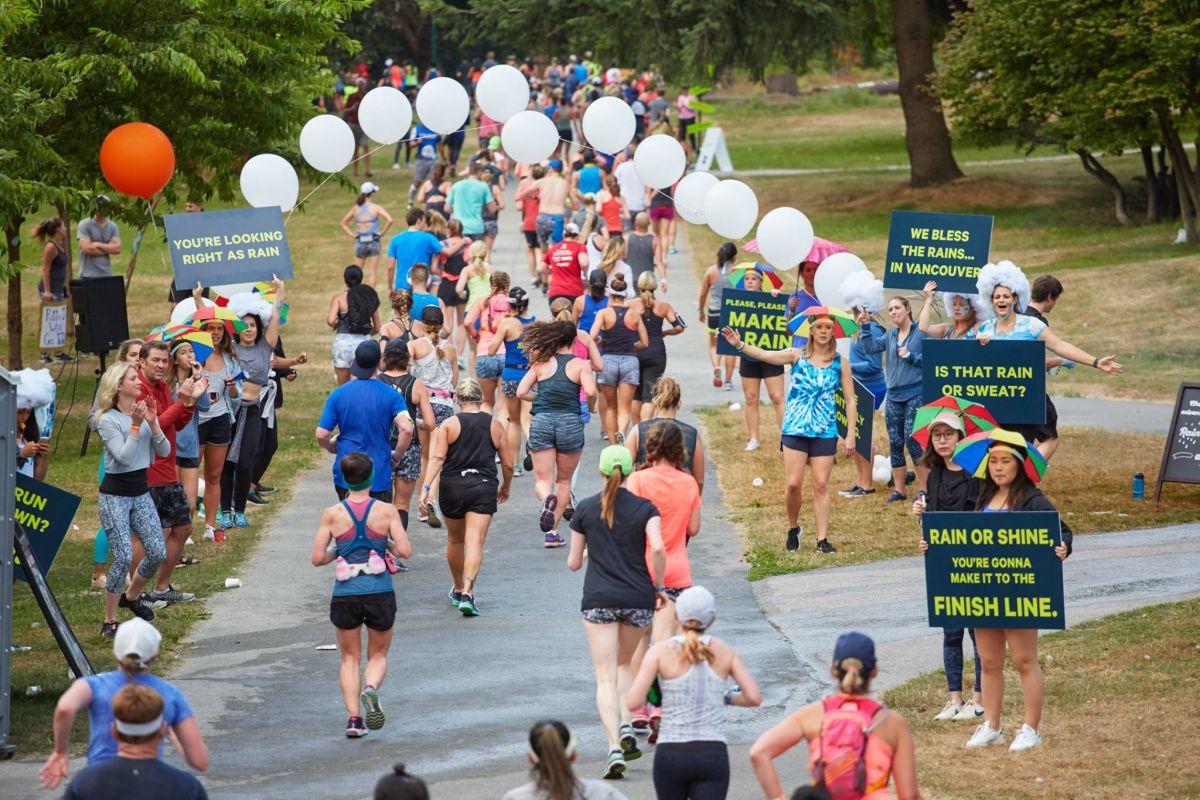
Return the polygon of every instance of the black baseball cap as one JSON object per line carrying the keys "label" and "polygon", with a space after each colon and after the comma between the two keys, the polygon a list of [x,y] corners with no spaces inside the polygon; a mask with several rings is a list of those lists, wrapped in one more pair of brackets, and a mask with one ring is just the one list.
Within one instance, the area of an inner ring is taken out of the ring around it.
{"label": "black baseball cap", "polygon": [[360,379],[371,379],[375,374],[381,359],[380,347],[377,341],[369,339],[359,343],[355,350],[354,361],[349,369],[354,377]]}
{"label": "black baseball cap", "polygon": [[444,317],[440,307],[433,305],[425,307],[421,313],[421,321],[423,325],[441,327],[444,323]]}

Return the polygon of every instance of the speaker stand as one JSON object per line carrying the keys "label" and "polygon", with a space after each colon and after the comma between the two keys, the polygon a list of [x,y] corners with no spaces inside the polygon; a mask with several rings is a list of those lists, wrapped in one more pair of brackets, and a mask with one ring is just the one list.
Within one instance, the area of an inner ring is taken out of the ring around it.
{"label": "speaker stand", "polygon": [[96,371],[96,378],[91,405],[89,408],[89,418],[87,422],[81,448],[80,457],[84,457],[87,451],[90,435],[92,431],[92,421],[90,418],[91,408],[94,408],[98,395],[101,379],[107,367],[107,350],[98,354],[99,362],[99,367]]}

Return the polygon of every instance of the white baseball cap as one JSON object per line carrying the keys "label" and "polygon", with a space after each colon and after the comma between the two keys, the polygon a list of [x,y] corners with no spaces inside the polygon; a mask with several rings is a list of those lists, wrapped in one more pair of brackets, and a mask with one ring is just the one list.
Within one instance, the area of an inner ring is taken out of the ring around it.
{"label": "white baseball cap", "polygon": [[118,660],[124,660],[131,655],[135,655],[143,662],[147,662],[158,655],[161,638],[160,632],[148,622],[139,618],[134,618],[121,624],[118,628],[114,637],[114,653]]}
{"label": "white baseball cap", "polygon": [[360,192],[365,195],[372,194],[380,189],[379,186],[370,181],[364,181],[360,187]]}
{"label": "white baseball cap", "polygon": [[690,620],[694,620],[700,623],[705,629],[712,625],[716,615],[715,598],[707,589],[701,586],[693,586],[682,592],[676,600],[676,616],[680,623],[685,623]]}

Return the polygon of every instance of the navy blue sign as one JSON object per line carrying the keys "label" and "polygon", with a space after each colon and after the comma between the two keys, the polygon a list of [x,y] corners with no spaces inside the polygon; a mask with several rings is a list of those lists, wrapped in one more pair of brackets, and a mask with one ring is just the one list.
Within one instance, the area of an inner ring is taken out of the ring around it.
{"label": "navy blue sign", "polygon": [[[737,331],[745,344],[773,351],[789,349],[792,345],[792,336],[787,327],[787,296],[772,296],[769,292],[728,289],[723,291],[718,331],[727,326]],[[726,341],[723,336],[717,336],[717,350],[720,355],[742,355]]]}
{"label": "navy blue sign", "polygon": [[[43,575],[47,574],[72,522],[80,501],[79,497],[47,484],[17,473],[15,519],[27,532],[35,557]],[[14,578],[28,582],[28,577],[14,554]]]}
{"label": "navy blue sign", "polygon": [[926,339],[923,343],[923,402],[928,403],[946,395],[980,403],[1002,424],[1039,424],[1045,422],[1045,344],[1040,341],[991,340],[986,346],[971,340],[942,340]]}
{"label": "navy blue sign", "polygon": [[923,537],[929,544],[925,559],[928,613],[930,627],[1064,629],[1065,619],[1062,561],[1054,551],[1061,541],[1060,519],[1057,512],[1022,512],[1000,513],[966,512],[930,512],[923,515]]}
{"label": "navy blue sign", "polygon": [[[872,462],[872,445],[874,409],[874,396],[858,379],[853,379],[856,403],[857,421],[855,428],[855,448],[857,453],[868,462]],[[845,403],[840,384],[835,393],[835,412],[838,436],[845,439],[847,433],[847,425]]]}
{"label": "navy blue sign", "polygon": [[888,288],[922,289],[929,280],[937,281],[938,291],[975,294],[979,270],[988,262],[993,216],[909,211],[892,211],[886,263],[883,285]]}
{"label": "navy blue sign", "polygon": [[192,289],[199,283],[204,287],[271,280],[273,275],[285,280],[293,278],[293,268],[281,211],[277,208],[250,208],[166,215],[165,220],[168,245],[175,277],[175,288]]}

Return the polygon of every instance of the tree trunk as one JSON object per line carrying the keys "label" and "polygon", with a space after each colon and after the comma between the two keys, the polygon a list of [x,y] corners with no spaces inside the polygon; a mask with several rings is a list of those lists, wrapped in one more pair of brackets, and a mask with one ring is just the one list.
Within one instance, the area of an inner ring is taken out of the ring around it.
{"label": "tree trunk", "polygon": [[796,74],[791,73],[776,75],[768,75],[765,79],[766,90],[768,94],[780,94],[792,96],[799,96],[799,88]]}
{"label": "tree trunk", "polygon": [[1127,211],[1127,199],[1126,194],[1118,179],[1109,171],[1087,150],[1081,148],[1076,151],[1080,158],[1084,169],[1099,180],[1113,194],[1115,207],[1114,211],[1117,221],[1124,226],[1128,226],[1130,222]]}
{"label": "tree trunk", "polygon": [[6,327],[9,340],[7,360],[9,371],[23,369],[22,350],[23,324],[22,307],[21,276],[18,265],[20,258],[19,233],[23,218],[11,219],[5,229],[7,246],[8,268],[12,271],[8,281],[7,312]]}
{"label": "tree trunk", "polygon": [[1146,223],[1154,223],[1159,221],[1158,197],[1159,189],[1156,173],[1153,152],[1153,145],[1145,144],[1140,147],[1143,163],[1147,194],[1147,203],[1145,217]]}
{"label": "tree trunk", "polygon": [[900,79],[899,90],[905,122],[905,137],[911,172],[910,183],[915,187],[943,184],[963,176],[953,156],[951,141],[940,101],[933,95],[930,79],[934,73],[932,19],[928,0],[893,0],[893,21],[894,43]]}
{"label": "tree trunk", "polygon": [[1165,146],[1173,167],[1178,188],[1181,220],[1185,230],[1185,242],[1189,244],[1200,244],[1200,231],[1197,224],[1197,217],[1200,210],[1200,185],[1176,127],[1169,111],[1165,109],[1157,109],[1156,113]]}

